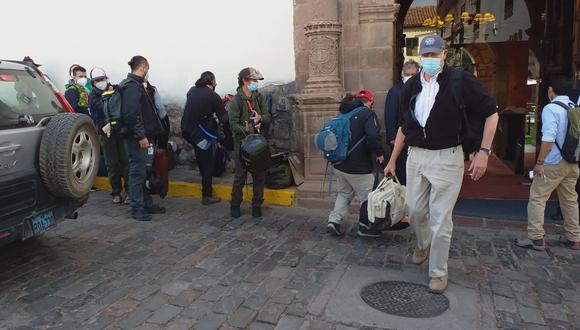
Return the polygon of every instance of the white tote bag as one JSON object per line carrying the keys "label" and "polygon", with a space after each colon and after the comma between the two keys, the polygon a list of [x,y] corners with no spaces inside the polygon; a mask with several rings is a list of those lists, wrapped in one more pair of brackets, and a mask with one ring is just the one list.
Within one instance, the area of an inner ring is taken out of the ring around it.
{"label": "white tote bag", "polygon": [[367,207],[369,222],[374,223],[376,221],[383,220],[390,221],[390,227],[400,222],[405,215],[405,186],[401,185],[396,177],[385,177],[379,184],[376,189],[369,194]]}

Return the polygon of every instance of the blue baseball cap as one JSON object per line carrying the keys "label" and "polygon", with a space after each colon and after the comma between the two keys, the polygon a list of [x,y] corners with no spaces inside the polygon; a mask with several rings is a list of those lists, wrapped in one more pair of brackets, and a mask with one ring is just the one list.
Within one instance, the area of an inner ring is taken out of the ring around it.
{"label": "blue baseball cap", "polygon": [[420,46],[420,55],[423,55],[429,53],[438,53],[438,54],[443,52],[445,48],[445,42],[440,36],[434,35],[433,36],[429,36],[422,39]]}

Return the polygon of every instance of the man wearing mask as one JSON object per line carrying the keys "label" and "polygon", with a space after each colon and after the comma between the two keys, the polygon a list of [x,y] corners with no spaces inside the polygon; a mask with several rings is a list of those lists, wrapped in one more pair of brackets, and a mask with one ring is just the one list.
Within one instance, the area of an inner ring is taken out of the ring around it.
{"label": "man wearing mask", "polygon": [[78,65],[72,68],[72,80],[65,87],[65,98],[73,108],[76,113],[80,113],[84,114],[89,115],[89,104],[88,93],[85,87],[88,81],[86,69]]}
{"label": "man wearing mask", "polygon": [[548,96],[551,102],[544,107],[541,113],[542,121],[542,141],[536,163],[534,167],[534,177],[530,192],[528,207],[528,219],[527,238],[516,240],[515,244],[521,247],[542,251],[546,249],[544,226],[544,219],[546,203],[555,189],[558,194],[558,198],[564,220],[565,239],[563,244],[573,250],[580,250],[580,234],[578,200],[578,196],[575,189],[579,175],[578,164],[566,161],[562,156],[562,149],[568,133],[568,125],[569,121],[568,114],[570,109],[576,107],[575,103],[566,95],[572,88],[571,79],[564,76],[553,76],[548,83]]}
{"label": "man wearing mask", "polygon": [[[107,167],[109,182],[112,188],[113,204],[119,204],[123,203],[128,204],[130,200],[127,194],[128,190],[128,162],[124,146],[123,140],[119,133],[115,131],[110,131],[107,135],[103,130],[106,124],[106,117],[104,112],[103,99],[103,92],[111,91],[117,87],[110,84],[107,75],[103,69],[97,67],[90,70],[90,76],[93,86],[89,95],[89,103],[93,119],[98,129],[100,143]],[[123,197],[123,189],[125,193]]]}
{"label": "man wearing mask", "polygon": [[215,76],[212,72],[206,71],[201,76],[187,94],[187,99],[181,124],[182,135],[189,143],[193,145],[198,165],[202,178],[202,205],[210,205],[220,202],[220,199],[213,196],[212,181],[215,157],[214,157],[219,128],[216,116],[221,125],[228,122],[228,115],[225,109],[221,98],[215,91],[217,84]]}
{"label": "man wearing mask", "polygon": [[149,71],[149,62],[142,56],[136,55],[128,63],[132,71],[119,86],[122,92],[122,106],[121,110],[123,121],[123,133],[125,148],[129,161],[129,191],[133,219],[141,221],[148,221],[152,219],[151,214],[165,214],[165,209],[154,204],[150,195],[147,191],[145,185],[147,167],[148,149],[152,151],[155,140],[164,131],[157,113],[143,86]]}
{"label": "man wearing mask", "polygon": [[[392,149],[393,148],[397,132],[401,124],[401,115],[399,105],[400,97],[400,92],[403,86],[410,78],[418,73],[420,68],[418,63],[413,60],[411,60],[404,63],[401,75],[403,79],[388,91],[385,106],[384,115],[387,145]],[[397,177],[402,185],[406,185],[406,170],[407,148],[405,148],[398,160],[397,165]]]}
{"label": "man wearing mask", "polygon": [[[261,73],[253,68],[249,67],[240,71],[238,78],[238,86],[237,93],[233,101],[229,103],[228,108],[229,121],[232,132],[234,136],[234,149],[235,177],[232,189],[231,210],[231,216],[238,219],[241,215],[240,205],[243,199],[243,190],[247,177],[248,171],[241,157],[241,146],[242,142],[246,136],[256,131],[260,131],[261,127],[269,125],[272,116],[267,112],[267,107],[265,98],[258,91],[258,81],[264,79]],[[253,190],[252,213],[253,217],[258,218],[262,216],[261,206],[263,201],[266,173],[253,173]]]}
{"label": "man wearing mask", "polygon": [[[446,289],[448,281],[447,264],[453,227],[452,212],[460,191],[464,174],[464,163],[463,144],[467,145],[472,135],[466,134],[463,111],[469,120],[475,120],[483,126],[482,130],[481,143],[474,143],[468,147],[480,148],[469,167],[471,179],[477,181],[485,174],[491,147],[498,121],[495,101],[480,82],[470,73],[460,68],[451,68],[445,65],[447,53],[444,40],[438,36],[430,36],[423,39],[420,46],[421,63],[423,68],[419,74],[409,79],[401,90],[400,101],[403,123],[397,134],[392,155],[385,169],[385,175],[395,175],[397,160],[406,144],[409,148],[409,156],[407,162],[407,175],[406,206],[409,212],[409,217],[417,237],[417,244],[411,260],[416,264],[421,264],[429,257],[430,290],[435,293],[442,293]],[[458,103],[456,91],[461,91],[464,108]]]}
{"label": "man wearing mask", "polygon": [[[362,90],[357,92],[354,98],[346,96],[340,104],[339,112],[343,114],[351,113],[350,126],[351,137],[348,148],[349,152],[345,160],[333,166],[333,173],[337,179],[337,196],[334,207],[328,218],[327,231],[336,237],[344,235],[341,225],[349,213],[350,204],[355,196],[361,204],[365,205],[369,194],[373,188],[374,179],[373,172],[375,159],[380,163],[384,162],[383,149],[380,139],[380,129],[376,115],[372,108],[374,96],[370,90]],[[365,206],[361,206],[357,235],[363,237],[381,237],[381,232],[371,228]]]}

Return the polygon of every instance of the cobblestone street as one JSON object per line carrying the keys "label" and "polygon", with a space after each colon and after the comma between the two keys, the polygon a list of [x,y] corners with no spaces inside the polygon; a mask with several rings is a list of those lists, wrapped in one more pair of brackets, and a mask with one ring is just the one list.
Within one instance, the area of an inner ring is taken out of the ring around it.
{"label": "cobblestone street", "polygon": [[[366,284],[365,272],[374,276],[394,274],[403,278],[419,278],[427,284],[427,265],[415,266],[410,261],[415,239],[411,229],[387,233],[380,239],[360,239],[353,228],[341,240],[327,235],[325,226],[326,210],[265,207],[265,218],[257,221],[249,216],[249,205],[244,209],[245,215],[236,221],[229,218],[229,205],[225,203],[203,208],[199,200],[170,198],[162,203],[169,210],[165,216],[157,216],[148,224],[127,219],[128,208],[112,205],[107,193],[97,192],[79,213],[79,219],[64,222],[55,230],[35,239],[0,248],[0,328],[119,329],[307,329],[402,328],[390,322],[391,316],[373,310],[362,302],[356,306],[340,303],[360,297],[341,297],[342,288],[348,289],[348,277],[354,277],[361,284]],[[513,247],[513,239],[524,234],[519,224],[512,229],[490,229],[461,220],[456,223],[449,264],[451,285],[446,293],[450,298],[452,308],[431,323],[433,328],[462,329],[580,329],[580,255],[557,245],[558,234],[548,235],[548,252],[534,252]],[[463,294],[472,298],[471,315],[460,314]],[[348,316],[355,315],[378,315],[377,319]],[[405,329],[416,328],[410,318]],[[458,326],[467,320],[472,326]]]}

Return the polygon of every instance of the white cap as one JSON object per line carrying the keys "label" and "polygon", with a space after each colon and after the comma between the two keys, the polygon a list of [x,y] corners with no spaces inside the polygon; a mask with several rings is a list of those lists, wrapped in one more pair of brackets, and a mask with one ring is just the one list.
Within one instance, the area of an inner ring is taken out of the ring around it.
{"label": "white cap", "polygon": [[102,68],[96,67],[90,71],[90,79],[93,80],[98,80],[106,78],[108,78],[105,72]]}

